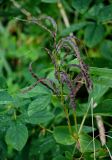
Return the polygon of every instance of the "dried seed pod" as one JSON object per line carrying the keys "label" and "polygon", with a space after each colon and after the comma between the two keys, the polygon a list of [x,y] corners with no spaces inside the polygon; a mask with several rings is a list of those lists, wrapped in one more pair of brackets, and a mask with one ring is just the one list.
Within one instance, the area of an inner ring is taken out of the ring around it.
{"label": "dried seed pod", "polygon": [[73,92],[70,92],[70,104],[69,104],[75,111],[76,109],[75,96]]}
{"label": "dried seed pod", "polygon": [[52,26],[56,33],[57,31],[57,25],[55,21],[52,17],[43,15],[44,16],[40,16],[38,19],[38,21],[44,20],[48,19],[46,20],[49,20],[52,25]]}
{"label": "dried seed pod", "polygon": [[[40,26],[51,34],[51,35],[54,39],[56,37],[57,29],[57,25],[53,18],[49,16],[40,16],[39,18],[31,17],[33,18],[29,21],[33,21],[31,22],[34,23]],[[48,21],[52,24],[53,30],[51,30],[42,23],[44,19],[44,22],[46,20],[50,20]]]}
{"label": "dried seed pod", "polygon": [[72,36],[68,36],[66,37],[61,39],[58,44],[56,48],[56,49],[58,53],[60,49],[64,47],[62,46],[66,43],[72,47],[74,51],[75,55],[77,58],[78,59],[80,68],[83,78],[85,81],[86,86],[88,91],[90,91],[92,88],[92,81],[91,81],[89,76],[88,69],[87,65],[85,64],[81,58],[79,49],[77,45],[75,39],[76,41],[76,37]]}
{"label": "dried seed pod", "polygon": [[75,98],[76,94],[75,94],[73,85],[67,74],[68,73],[62,72],[60,73],[61,77],[62,83],[66,83],[66,84],[68,87],[70,91],[69,95],[70,99],[70,106],[75,110],[76,109]]}
{"label": "dried seed pod", "polygon": [[76,64],[68,64],[69,67],[76,67],[80,69],[80,65]]}
{"label": "dried seed pod", "polygon": [[51,51],[47,48],[45,48],[45,49],[50,57],[52,61],[52,65],[53,64],[55,68],[57,68],[57,64],[54,56]]}
{"label": "dried seed pod", "polygon": [[[22,21],[29,23],[33,23],[36,24],[50,33],[50,34],[54,39],[55,41],[57,30],[57,25],[53,18],[49,16],[42,16],[38,18],[31,16],[30,17],[28,20],[24,19],[16,18],[17,20]],[[52,25],[53,29],[54,30],[50,30],[47,26],[46,28],[46,24],[45,26],[42,22],[46,20],[46,19],[49,20]]]}
{"label": "dried seed pod", "polygon": [[31,90],[37,85],[39,85],[37,84],[41,82],[39,80],[37,81],[32,85],[26,89],[22,91],[22,93],[26,93]]}
{"label": "dried seed pod", "polygon": [[[29,70],[33,78],[35,78],[37,81],[38,82],[42,84],[48,88],[53,92],[55,92],[55,90],[54,90],[52,85],[54,82],[53,81],[46,78],[40,78],[33,72],[32,65],[33,62],[32,61],[29,65]],[[51,88],[50,86],[51,84]],[[45,83],[45,81],[46,81],[46,82]],[[37,84],[38,84],[38,83],[37,82]],[[35,85],[34,86],[35,88]]]}
{"label": "dried seed pod", "polygon": [[29,65],[29,72],[31,73],[32,77],[36,79],[37,80],[39,80],[39,77],[33,72],[32,67],[32,63],[33,63],[32,61]]}
{"label": "dried seed pod", "polygon": [[[53,46],[54,48],[53,52],[46,48],[45,49],[50,57],[54,66],[55,72],[55,76],[59,83],[63,84],[64,83],[66,84],[69,90],[68,97],[69,95],[70,101],[70,106],[75,109],[76,109],[75,99],[76,95],[80,88],[80,87],[84,84],[79,81],[84,81],[87,89],[89,92],[92,88],[92,82],[89,76],[89,71],[88,73],[89,68],[88,67],[83,61],[80,55],[80,51],[76,41],[78,40],[79,41],[75,36],[68,36],[63,38],[59,41],[57,45],[56,44],[56,39],[57,27],[56,23],[53,18],[52,18],[49,16],[42,16],[38,18],[32,17],[31,17],[28,22],[30,22],[34,23],[38,25],[49,32],[53,38],[54,42]],[[45,86],[58,96],[60,93],[60,91],[56,84],[51,80],[44,78],[40,78],[33,72],[32,67],[32,63],[30,63],[29,68],[30,74],[31,72],[32,77],[36,79],[36,81],[34,84],[24,91],[22,92],[24,92],[28,91],[32,89],[39,83],[43,84]],[[70,53],[71,50],[73,50],[74,54],[72,55],[78,59],[79,63],[80,64],[69,64],[68,67],[77,67],[79,70],[80,68],[80,73],[74,78],[76,79],[71,79],[70,76],[66,70],[67,69],[63,64],[67,58],[67,57]],[[67,49],[63,57],[59,56],[59,52],[62,48]],[[48,20],[52,26],[52,29],[49,29],[49,28],[45,23],[46,20]],[[28,20],[24,20],[22,21],[26,21]]]}

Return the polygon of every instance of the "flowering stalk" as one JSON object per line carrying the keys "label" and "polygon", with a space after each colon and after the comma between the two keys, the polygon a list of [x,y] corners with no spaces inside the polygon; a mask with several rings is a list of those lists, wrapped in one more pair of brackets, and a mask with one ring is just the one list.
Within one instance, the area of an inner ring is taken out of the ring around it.
{"label": "flowering stalk", "polygon": [[[33,85],[29,87],[26,91],[28,91],[30,90],[40,83],[52,91],[52,93],[56,95],[59,99],[60,97],[61,103],[63,107],[66,117],[70,133],[74,138],[71,126],[68,110],[68,109],[66,106],[66,100],[70,99],[69,100],[69,106],[71,106],[74,110],[74,119],[76,126],[77,124],[76,119],[76,113],[75,115],[76,107],[76,103],[75,101],[77,93],[84,83],[86,87],[88,92],[90,92],[92,88],[92,82],[89,75],[88,70],[88,66],[85,64],[80,55],[80,51],[78,46],[76,42],[78,39],[74,36],[73,35],[62,38],[57,42],[57,27],[56,23],[53,18],[52,18],[48,16],[42,16],[38,18],[32,17],[31,16],[29,22],[31,22],[38,25],[48,31],[53,39],[53,50],[46,48],[45,49],[50,57],[53,65],[54,65],[55,75],[56,80],[57,78],[58,83],[56,83],[52,80],[50,80],[46,78],[40,78],[33,72],[32,67],[32,63],[30,63],[29,68],[29,70],[32,76],[36,81]],[[64,65],[65,62],[68,57],[68,54],[69,56],[72,50],[73,52],[73,59],[76,58],[78,59],[79,64],[72,64]],[[79,69],[80,71],[76,77],[71,77],[70,70],[71,67],[74,67]],[[47,21],[45,20],[49,20],[50,24],[51,22],[52,29],[49,29],[44,23]],[[69,92],[65,95],[64,87],[62,86],[67,86]],[[62,53],[61,50],[64,49],[64,55],[62,58],[61,53]],[[22,21],[26,21],[28,20],[24,20]],[[76,131],[77,130],[77,126],[76,127]]]}

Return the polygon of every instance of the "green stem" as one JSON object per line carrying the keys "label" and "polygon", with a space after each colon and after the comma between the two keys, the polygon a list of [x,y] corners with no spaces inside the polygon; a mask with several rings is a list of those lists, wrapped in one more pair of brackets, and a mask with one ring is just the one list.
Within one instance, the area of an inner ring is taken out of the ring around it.
{"label": "green stem", "polygon": [[76,133],[78,133],[78,127],[77,122],[76,111],[74,111],[73,114],[75,127],[76,129]]}
{"label": "green stem", "polygon": [[90,102],[88,106],[87,110],[83,118],[79,129],[78,133],[79,135],[83,127],[84,123],[89,111],[91,104],[91,99]]}
{"label": "green stem", "polygon": [[70,121],[68,111],[64,103],[63,92],[63,85],[61,83],[61,101],[65,114],[67,121],[68,126],[70,134],[72,135],[72,130]]}

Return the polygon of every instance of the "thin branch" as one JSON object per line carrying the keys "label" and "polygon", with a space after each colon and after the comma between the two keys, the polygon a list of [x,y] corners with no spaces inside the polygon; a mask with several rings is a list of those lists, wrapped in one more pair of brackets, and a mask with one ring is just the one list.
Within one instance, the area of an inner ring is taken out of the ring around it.
{"label": "thin branch", "polygon": [[10,0],[16,8],[17,8],[25,15],[27,15],[25,16],[29,19],[31,19],[32,16],[30,12],[29,12],[25,9],[21,7],[21,5],[14,0]]}

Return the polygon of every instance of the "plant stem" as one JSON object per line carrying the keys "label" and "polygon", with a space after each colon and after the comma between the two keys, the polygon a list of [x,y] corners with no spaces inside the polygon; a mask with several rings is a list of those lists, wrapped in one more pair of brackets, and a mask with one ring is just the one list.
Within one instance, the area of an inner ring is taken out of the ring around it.
{"label": "plant stem", "polygon": [[[60,0],[59,0],[57,4],[60,11],[62,17],[65,25],[66,27],[66,28],[70,26],[70,25],[67,15],[63,6]],[[68,121],[68,124],[69,130],[72,134],[72,131],[69,117],[68,112],[66,109],[66,107],[64,107],[64,112],[65,110],[66,117]],[[73,116],[74,116],[74,120],[76,128],[76,132],[77,130],[77,126],[76,113],[74,113]],[[76,141],[76,137],[74,137],[73,133],[72,135],[73,137]],[[70,33],[70,35],[73,35],[73,33]]]}
{"label": "plant stem", "polygon": [[79,135],[81,131],[86,118],[88,114],[89,108],[90,110],[91,101],[90,99],[90,102],[88,106],[87,110],[83,118],[79,129],[78,133]]}
{"label": "plant stem", "polygon": [[63,92],[63,86],[61,82],[61,102],[66,116],[67,121],[70,134],[72,135],[72,130],[70,121],[68,111],[64,103]]}
{"label": "plant stem", "polygon": [[78,129],[77,120],[76,111],[74,111],[73,114],[75,127],[76,129],[76,133],[78,133]]}
{"label": "plant stem", "polygon": [[90,106],[91,104],[91,109],[92,121],[92,127],[93,139],[93,143],[94,155],[94,160],[96,160],[95,147],[95,143],[94,138],[95,140],[94,129],[94,121],[93,117],[94,119],[93,114],[93,110],[94,106],[93,97],[91,100]]}

